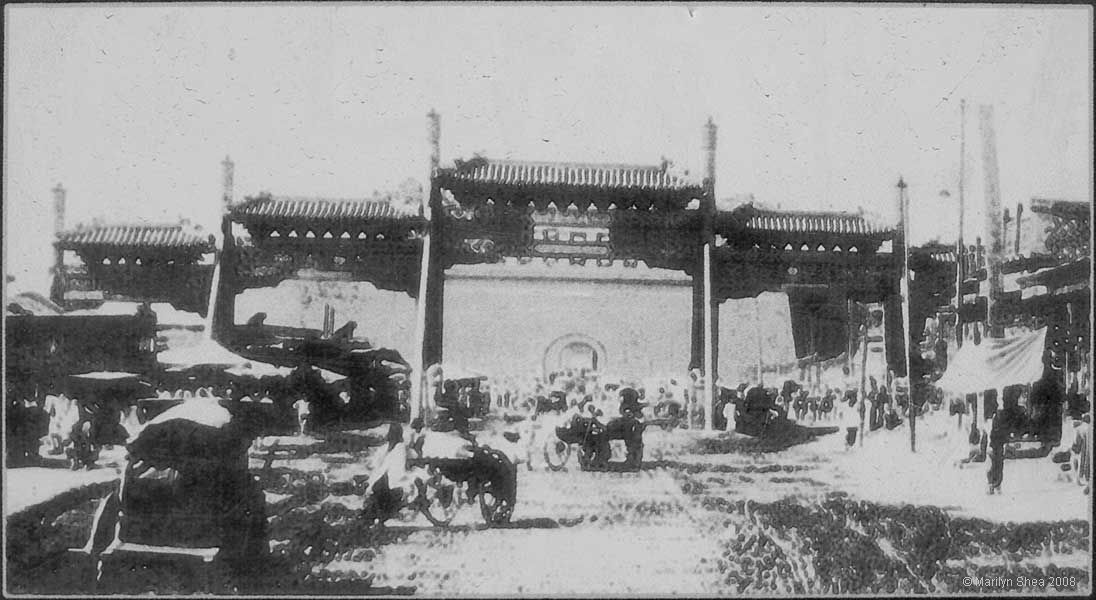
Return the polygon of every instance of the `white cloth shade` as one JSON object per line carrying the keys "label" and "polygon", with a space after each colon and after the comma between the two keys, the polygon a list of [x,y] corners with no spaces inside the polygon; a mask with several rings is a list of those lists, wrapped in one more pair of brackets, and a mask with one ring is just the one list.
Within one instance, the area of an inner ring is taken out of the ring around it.
{"label": "white cloth shade", "polygon": [[997,389],[1016,384],[1028,384],[1039,380],[1045,371],[1043,359],[1047,331],[1045,327],[1030,333],[1003,338],[983,338],[980,346],[968,342],[950,358],[947,370],[941,379],[935,385],[944,391],[956,394],[978,393],[988,389]]}

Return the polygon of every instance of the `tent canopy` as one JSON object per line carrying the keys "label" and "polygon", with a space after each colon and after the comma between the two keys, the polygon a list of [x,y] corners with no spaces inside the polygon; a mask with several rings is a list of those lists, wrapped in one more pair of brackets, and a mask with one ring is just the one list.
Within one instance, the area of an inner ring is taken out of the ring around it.
{"label": "tent canopy", "polygon": [[[233,367],[225,370],[226,372],[237,376],[258,378],[271,376],[278,377],[288,377],[294,372],[294,368],[276,366],[256,361],[251,361],[247,367]],[[346,376],[324,369],[311,367],[311,369],[317,371],[326,383],[333,384],[346,379]]]}
{"label": "tent canopy", "polygon": [[1047,329],[1045,327],[1029,333],[1003,338],[983,338],[981,345],[966,344],[952,357],[944,375],[935,385],[946,392],[958,394],[976,393],[989,389],[997,389],[1016,384],[1029,384],[1042,378],[1044,371],[1044,353]]}
{"label": "tent canopy", "polygon": [[158,359],[159,363],[165,366],[184,369],[199,366],[213,366],[229,368],[249,368],[251,361],[228,350],[221,345],[211,340],[206,339],[194,346],[170,349],[159,353]]}

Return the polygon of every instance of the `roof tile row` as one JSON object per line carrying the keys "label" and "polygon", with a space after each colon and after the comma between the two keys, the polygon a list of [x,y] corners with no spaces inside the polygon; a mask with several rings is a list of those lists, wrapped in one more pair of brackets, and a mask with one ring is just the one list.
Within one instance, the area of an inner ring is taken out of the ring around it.
{"label": "roof tile row", "polygon": [[266,195],[248,199],[232,208],[233,217],[242,218],[250,217],[322,219],[400,219],[414,216],[411,212],[398,208],[387,202],[361,199],[334,199],[269,196]]}
{"label": "roof tile row", "polygon": [[202,234],[194,228],[188,228],[181,225],[105,225],[67,231],[59,234],[58,241],[65,247],[94,246],[192,248],[210,252],[214,247],[210,236]]}
{"label": "roof tile row", "polygon": [[751,216],[746,223],[746,227],[750,229],[771,231],[868,235],[884,233],[889,230],[868,221],[859,215],[837,214],[762,213]]}
{"label": "roof tile row", "polygon": [[658,166],[643,166],[520,162],[512,161],[484,161],[466,169],[452,170],[452,178],[471,182],[513,185],[561,185],[584,186],[610,189],[627,188],[637,188],[649,190],[675,190],[699,189],[699,184],[683,176],[672,173]]}

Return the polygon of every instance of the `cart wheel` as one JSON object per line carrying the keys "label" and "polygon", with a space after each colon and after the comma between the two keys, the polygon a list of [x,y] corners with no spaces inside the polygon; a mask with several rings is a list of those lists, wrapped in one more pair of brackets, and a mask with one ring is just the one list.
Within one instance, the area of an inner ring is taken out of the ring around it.
{"label": "cart wheel", "polygon": [[550,470],[555,471],[560,471],[566,465],[571,453],[571,445],[559,440],[546,442],[544,449],[544,458]]}
{"label": "cart wheel", "polygon": [[419,507],[421,512],[432,525],[439,527],[447,527],[456,515],[464,501],[462,486],[442,478],[431,478],[426,484],[425,496],[421,500]]}
{"label": "cart wheel", "polygon": [[592,465],[594,460],[595,452],[593,449],[585,447],[584,445],[580,445],[577,455],[580,467],[584,470],[589,469]]}
{"label": "cart wheel", "polygon": [[496,491],[491,485],[487,485],[480,492],[479,497],[481,513],[485,521],[489,526],[500,525],[509,523],[514,508],[512,500],[508,499],[505,494]]}

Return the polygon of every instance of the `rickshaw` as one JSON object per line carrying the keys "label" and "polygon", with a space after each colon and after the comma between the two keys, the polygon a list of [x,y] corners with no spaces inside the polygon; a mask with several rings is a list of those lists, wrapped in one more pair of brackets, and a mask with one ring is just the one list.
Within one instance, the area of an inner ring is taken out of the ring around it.
{"label": "rickshaw", "polygon": [[575,444],[579,445],[578,457],[580,468],[584,470],[605,470],[612,466],[610,460],[612,452],[611,440],[622,440],[625,444],[627,457],[623,464],[617,464],[628,470],[638,469],[643,457],[643,433],[650,424],[636,417],[646,404],[635,404],[629,407],[627,402],[622,402],[621,409],[622,416],[613,418],[604,424],[593,416],[576,415],[563,425],[555,428],[556,440],[549,440],[545,447],[545,460],[551,470],[561,470],[571,454],[570,445]]}
{"label": "rickshaw", "polygon": [[65,385],[69,396],[74,398],[79,408],[81,419],[91,422],[90,441],[96,446],[122,444],[127,441],[127,434],[120,422],[121,411],[136,403],[139,398],[146,397],[152,389],[151,385],[140,376],[132,373],[107,371],[71,375],[66,378]]}
{"label": "rickshaw", "polygon": [[89,556],[97,567],[96,582],[113,578],[112,565],[121,561],[144,566],[162,560],[193,561],[212,567],[210,573],[218,576],[233,572],[242,572],[259,564],[267,552],[265,496],[257,478],[248,471],[248,449],[255,432],[250,417],[230,413],[219,398],[192,398],[154,417],[127,447],[129,452],[118,489],[100,501],[87,545],[75,552]]}
{"label": "rickshaw", "polygon": [[781,428],[786,428],[792,424],[788,419],[786,410],[776,405],[771,391],[759,387],[755,387],[748,390],[743,400],[735,406],[735,432],[752,436],[762,436],[771,431]]}
{"label": "rickshaw", "polygon": [[386,509],[370,495],[361,514],[370,522],[394,517],[402,508],[411,508],[421,513],[434,526],[447,527],[462,507],[478,503],[482,517],[488,526],[500,526],[509,523],[516,503],[517,481],[517,469],[513,462],[501,451],[473,442],[469,444],[470,452],[449,452],[444,455],[430,455],[408,459],[408,466],[423,468],[428,475],[418,484],[419,492],[415,499],[404,505]]}
{"label": "rickshaw", "polygon": [[486,446],[474,444],[471,457],[462,458],[440,457],[424,457],[410,460],[412,465],[425,467],[431,477],[426,481],[427,494],[422,497],[420,509],[425,517],[436,526],[448,526],[462,505],[478,503],[481,515],[488,526],[501,526],[510,522],[516,502],[517,482],[517,468],[503,452]]}

